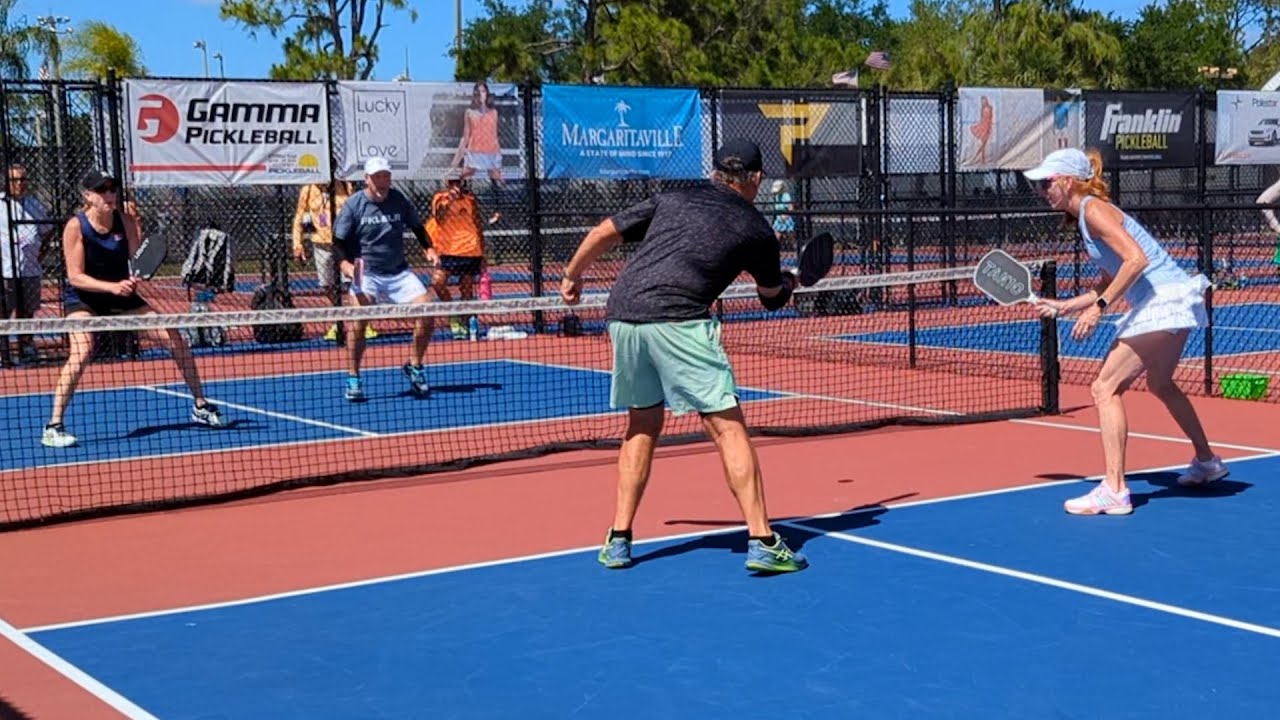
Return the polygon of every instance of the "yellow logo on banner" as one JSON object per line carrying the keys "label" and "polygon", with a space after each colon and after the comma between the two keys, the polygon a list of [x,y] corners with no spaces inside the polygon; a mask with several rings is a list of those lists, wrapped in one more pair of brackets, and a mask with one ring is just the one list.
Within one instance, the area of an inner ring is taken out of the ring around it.
{"label": "yellow logo on banner", "polygon": [[809,140],[833,106],[826,103],[799,103],[787,101],[780,103],[761,103],[757,105],[765,118],[782,121],[779,130],[779,148],[788,165],[792,165],[792,148],[795,140]]}

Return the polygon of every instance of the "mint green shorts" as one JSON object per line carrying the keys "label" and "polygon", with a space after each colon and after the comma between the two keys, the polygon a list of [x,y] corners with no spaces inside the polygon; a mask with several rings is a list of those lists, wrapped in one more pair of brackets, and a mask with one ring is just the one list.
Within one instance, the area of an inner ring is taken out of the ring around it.
{"label": "mint green shorts", "polygon": [[715,413],[734,407],[738,402],[736,385],[731,365],[720,341],[720,323],[709,319],[658,323],[632,323],[609,321],[608,328],[613,346],[613,365],[610,402],[613,408],[648,408],[666,401],[673,414],[692,412]]}

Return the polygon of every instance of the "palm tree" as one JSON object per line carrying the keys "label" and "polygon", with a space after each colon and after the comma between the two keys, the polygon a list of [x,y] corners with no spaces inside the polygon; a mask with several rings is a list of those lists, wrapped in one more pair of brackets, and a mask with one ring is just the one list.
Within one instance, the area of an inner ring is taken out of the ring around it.
{"label": "palm tree", "polygon": [[13,24],[11,14],[17,0],[0,0],[0,78],[17,79],[26,79],[31,77],[26,55],[33,49],[43,49],[45,32],[34,26]]}
{"label": "palm tree", "polygon": [[84,23],[68,40],[68,59],[63,68],[68,75],[96,79],[106,79],[109,69],[114,68],[118,77],[144,77],[147,71],[141,60],[141,53],[136,41],[106,22],[93,20]]}

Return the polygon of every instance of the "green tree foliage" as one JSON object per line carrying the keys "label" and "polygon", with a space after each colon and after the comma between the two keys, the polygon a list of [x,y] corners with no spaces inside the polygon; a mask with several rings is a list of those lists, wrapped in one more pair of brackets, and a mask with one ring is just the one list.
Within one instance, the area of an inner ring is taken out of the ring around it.
{"label": "green tree foliage", "polygon": [[884,49],[894,27],[883,0],[867,6],[860,0],[640,0],[532,0],[519,4],[505,0],[484,0],[484,16],[471,21],[465,30],[458,75],[460,79],[487,76],[506,81],[583,82],[641,85],[680,85],[829,86],[831,74],[859,65],[871,49]]}
{"label": "green tree foliage", "polygon": [[1137,21],[1133,23],[1126,38],[1123,58],[1130,84],[1133,88],[1194,88],[1207,82],[1201,68],[1213,66],[1224,67],[1240,67],[1244,56],[1232,35],[1226,13],[1210,11],[1202,0],[1168,0],[1164,5],[1150,4],[1143,8]]}
{"label": "green tree foliage", "polygon": [[34,53],[43,56],[52,66],[50,72],[56,74],[61,58],[61,49],[58,35],[46,29],[37,26],[26,17],[14,18],[13,13],[17,0],[0,0],[0,78],[13,79],[28,79],[33,78],[27,56]]}
{"label": "green tree foliage", "polygon": [[109,68],[114,68],[118,77],[143,77],[148,72],[142,62],[140,49],[132,37],[123,33],[109,23],[94,20],[86,22],[69,38],[67,60],[63,68],[66,75],[96,79],[106,79]]}
{"label": "green tree foliage", "polygon": [[[1118,87],[1124,84],[1120,26],[1099,13],[1083,11],[1073,6],[1070,0],[1022,0],[1008,6],[999,21],[988,17],[985,37],[976,30],[973,34],[986,50],[977,59],[978,72],[988,84],[996,83],[1018,87],[1079,87],[1083,88]],[[975,22],[981,17],[975,13]]]}
{"label": "green tree foliage", "polygon": [[220,17],[234,21],[249,30],[252,37],[263,31],[275,38],[286,32],[290,33],[283,41],[284,60],[270,69],[272,79],[371,79],[379,58],[378,38],[382,29],[387,26],[387,11],[407,11],[410,22],[417,20],[417,13],[406,0],[221,0]]}

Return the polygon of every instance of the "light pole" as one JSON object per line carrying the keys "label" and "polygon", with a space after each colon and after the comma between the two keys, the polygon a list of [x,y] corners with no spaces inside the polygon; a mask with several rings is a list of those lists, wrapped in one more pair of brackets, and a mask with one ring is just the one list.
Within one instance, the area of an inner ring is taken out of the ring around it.
{"label": "light pole", "polygon": [[60,63],[61,59],[59,35],[66,35],[74,32],[70,27],[61,27],[70,23],[70,18],[66,16],[45,15],[36,17],[36,26],[50,34],[50,41],[46,48],[46,65],[52,65],[51,70],[54,80],[60,80]]}
{"label": "light pole", "polygon": [[220,51],[214,53],[213,57],[218,61],[219,73],[220,78],[225,78],[225,71],[223,61],[224,58],[222,53]]}
{"label": "light pole", "polygon": [[198,40],[193,43],[193,47],[202,51],[203,61],[204,78],[209,78],[209,72],[207,44],[204,40]]}
{"label": "light pole", "polygon": [[455,0],[455,78],[457,78],[457,73],[460,65],[462,48],[462,0]]}

